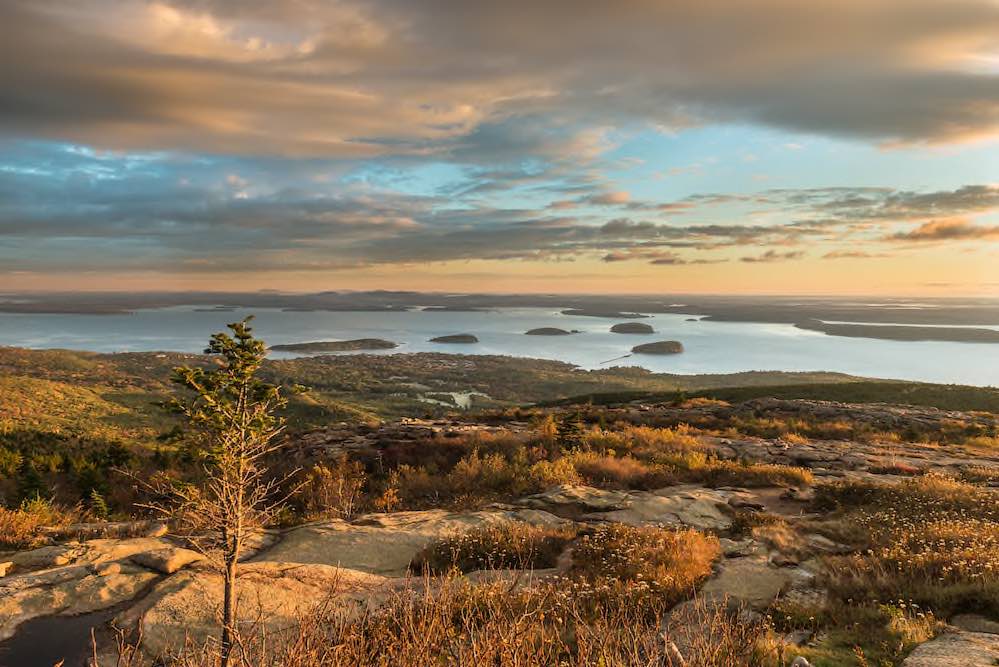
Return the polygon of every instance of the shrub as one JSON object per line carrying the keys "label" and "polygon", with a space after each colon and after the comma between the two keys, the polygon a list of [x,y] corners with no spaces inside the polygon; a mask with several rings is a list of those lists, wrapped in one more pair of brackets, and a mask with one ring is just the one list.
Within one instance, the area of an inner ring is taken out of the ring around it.
{"label": "shrub", "polygon": [[813,484],[813,474],[804,468],[772,464],[743,464],[731,461],[712,461],[701,468],[694,470],[693,478],[709,486],[734,486],[755,487],[778,486],[800,486]]}
{"label": "shrub", "polygon": [[345,456],[341,456],[332,467],[322,464],[315,465],[308,471],[304,482],[297,495],[300,504],[307,518],[311,520],[329,517],[351,519],[360,509],[363,488],[366,482],[364,467],[359,462],[350,460]]}
{"label": "shrub", "polygon": [[399,504],[421,506],[429,502],[438,503],[443,495],[449,495],[446,478],[440,475],[432,474],[426,467],[416,467],[408,465],[401,465],[390,473],[388,477],[387,488],[393,491],[392,495],[396,501],[389,511]]}
{"label": "shrub", "polygon": [[17,510],[0,509],[0,548],[20,549],[33,547],[40,541],[39,529],[43,527],[58,527],[81,521],[83,517],[79,508],[71,509],[58,506],[41,497],[25,501]]}
{"label": "shrub", "polygon": [[571,576],[595,582],[598,590],[612,591],[613,596],[623,595],[619,589],[626,589],[633,598],[636,608],[676,603],[692,595],[697,585],[710,575],[713,563],[721,553],[718,539],[691,529],[673,529],[650,526],[637,527],[620,524],[609,524],[597,528],[591,535],[583,535],[574,546]]}
{"label": "shrub", "polygon": [[21,467],[23,460],[22,455],[17,451],[0,446],[0,478],[14,478],[18,473]]}
{"label": "shrub", "polygon": [[576,533],[575,528],[539,526],[517,522],[485,526],[436,541],[418,554],[410,566],[412,570],[419,572],[425,569],[432,573],[438,574],[454,568],[462,572],[495,569],[529,569],[554,567],[559,556]]}
{"label": "shrub", "polygon": [[571,464],[587,484],[601,487],[620,488],[649,488],[666,486],[671,480],[670,476],[659,466],[643,462],[630,456],[620,457],[599,454],[595,452],[578,452],[567,457]]}
{"label": "shrub", "polygon": [[800,486],[811,485],[814,480],[812,473],[804,468],[774,464],[755,463],[750,464],[714,459],[700,452],[681,453],[657,458],[658,461],[673,469],[678,477],[685,481],[701,483],[710,486],[734,486],[755,487],[778,486]]}
{"label": "shrub", "polygon": [[529,472],[529,478],[532,486],[539,490],[543,490],[550,487],[565,484],[580,484],[583,480],[570,458],[561,457],[553,461],[543,460],[532,465]]}

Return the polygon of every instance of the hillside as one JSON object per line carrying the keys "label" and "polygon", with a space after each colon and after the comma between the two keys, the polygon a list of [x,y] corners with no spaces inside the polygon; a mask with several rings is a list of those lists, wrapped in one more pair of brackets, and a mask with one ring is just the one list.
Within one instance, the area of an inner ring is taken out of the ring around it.
{"label": "hillside", "polygon": [[[256,603],[240,609],[261,633],[246,641],[252,664],[313,665],[376,664],[358,656],[394,651],[393,664],[417,667],[427,640],[473,664],[482,656],[515,649],[525,664],[591,665],[588,641],[598,642],[622,666],[638,645],[664,665],[693,664],[709,667],[788,667],[796,656],[816,667],[854,665],[858,654],[879,667],[937,667],[920,655],[999,656],[996,547],[999,470],[997,390],[856,379],[829,374],[748,373],[731,376],[670,376],[629,368],[582,372],[560,362],[412,353],[268,361],[261,374],[286,386],[309,385],[288,405],[289,430],[283,449],[267,465],[289,501],[278,519],[254,536],[239,584]],[[156,353],[108,355],[0,348],[0,578],[9,594],[0,600],[0,664],[79,663],[91,656],[90,627],[95,627],[100,663],[144,667],[180,650],[175,667],[210,667],[211,649],[199,648],[217,632],[213,613],[220,594],[217,570],[147,507],[157,493],[142,480],[167,479],[173,484],[202,484],[204,468],[177,421],[157,405],[174,390],[166,380],[173,365],[210,363],[204,356]],[[120,663],[111,626],[143,634]],[[412,634],[387,634],[385,625],[412,628]],[[510,644],[509,627],[526,631]]]}

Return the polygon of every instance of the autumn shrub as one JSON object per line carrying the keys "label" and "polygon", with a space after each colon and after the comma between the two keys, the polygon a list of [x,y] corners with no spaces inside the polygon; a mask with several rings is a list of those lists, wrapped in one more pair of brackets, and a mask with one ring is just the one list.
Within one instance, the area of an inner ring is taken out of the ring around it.
{"label": "autumn shrub", "polygon": [[56,527],[69,525],[83,520],[85,514],[78,508],[68,508],[57,505],[44,498],[37,497],[24,501],[18,509],[11,510],[0,507],[0,548],[15,549],[29,548],[37,545],[41,540],[39,529],[43,527]]}
{"label": "autumn shrub", "polygon": [[296,501],[301,507],[306,520],[329,518],[351,519],[360,511],[363,500],[363,491],[367,476],[362,464],[343,456],[331,465],[320,463],[315,465],[305,473],[302,483],[296,494]]}
{"label": "autumn shrub", "polygon": [[654,459],[672,471],[676,478],[681,481],[698,483],[713,487],[726,486],[760,487],[775,486],[792,486],[796,487],[810,485],[814,482],[813,474],[805,468],[775,464],[757,463],[747,463],[723,460],[711,457],[702,452],[697,451],[661,456]]}
{"label": "autumn shrub", "polygon": [[759,487],[776,486],[801,486],[813,484],[812,472],[804,468],[765,463],[745,464],[733,461],[712,460],[706,466],[692,470],[691,481],[697,481],[712,487],[727,486]]}
{"label": "autumn shrub", "polygon": [[617,457],[610,455],[602,455],[595,452],[576,452],[566,458],[582,478],[587,485],[609,488],[630,489],[645,489],[665,486],[671,482],[672,478],[662,466],[644,462],[630,456]]}
{"label": "autumn shrub", "polygon": [[0,447],[0,479],[5,478],[14,478],[18,473],[21,467],[23,460],[21,453],[15,450],[4,447]]}
{"label": "autumn shrub", "polygon": [[552,461],[542,460],[533,464],[528,472],[531,485],[539,491],[554,486],[566,484],[579,484],[584,481],[570,458],[561,457]]}
{"label": "autumn shrub", "polygon": [[518,450],[511,461],[497,452],[483,456],[476,450],[458,462],[448,475],[448,482],[454,495],[463,495],[478,497],[521,495],[530,490],[529,466],[522,450]]}
{"label": "autumn shrub", "polygon": [[390,503],[385,503],[385,508],[389,511],[396,509],[400,505],[411,507],[422,507],[428,504],[439,504],[451,496],[451,489],[446,475],[432,472],[427,467],[404,464],[393,470],[389,473],[386,483],[386,490],[395,500]]}
{"label": "autumn shrub", "polygon": [[496,569],[537,569],[554,567],[559,556],[569,542],[577,534],[574,526],[541,526],[517,522],[506,522],[498,524],[485,526],[437,540],[419,553],[410,565],[411,569],[419,573],[425,569],[435,574],[449,571],[453,568],[462,572]]}
{"label": "autumn shrub", "polygon": [[621,524],[608,524],[597,527],[592,533],[581,536],[573,546],[573,559],[570,576],[595,583],[597,597],[604,594],[616,599],[629,595],[636,609],[646,608],[654,612],[662,604],[676,603],[692,596],[697,586],[710,575],[714,561],[719,557],[720,547],[717,538],[692,529],[676,529],[653,526],[638,527]]}

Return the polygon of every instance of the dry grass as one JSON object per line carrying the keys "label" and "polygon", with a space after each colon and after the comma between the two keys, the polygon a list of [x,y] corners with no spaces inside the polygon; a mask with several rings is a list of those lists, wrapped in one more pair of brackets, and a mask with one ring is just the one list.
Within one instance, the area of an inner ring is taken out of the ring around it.
{"label": "dry grass", "polygon": [[642,489],[659,488],[672,483],[675,479],[665,467],[637,459],[631,456],[616,457],[611,455],[594,452],[577,452],[566,457],[582,479],[588,485],[606,488],[631,489]]}
{"label": "dry grass", "polygon": [[578,531],[573,527],[550,527],[521,523],[503,523],[483,527],[436,541],[416,556],[411,565],[412,570],[419,573],[425,570],[433,574],[445,573],[453,569],[463,572],[496,569],[537,569],[554,567],[559,556]]}
{"label": "dry grass", "polygon": [[[913,647],[931,638],[941,629],[942,625],[933,613],[908,600],[895,600],[881,603],[865,600],[833,601],[821,608],[802,607],[782,601],[770,611],[770,620],[774,628],[770,642],[779,650],[779,639],[784,633],[803,630],[820,635],[823,639],[820,643],[805,649],[796,649],[794,653],[801,653],[817,666],[852,665],[869,665],[873,667],[895,667],[900,665]],[[867,663],[860,662],[857,656],[863,656]]]}
{"label": "dry grass", "polygon": [[845,511],[844,518],[854,537],[861,536],[861,553],[829,559],[830,583],[833,591],[843,599],[871,596],[883,600],[902,599],[914,601],[923,607],[944,615],[959,611],[977,611],[999,614],[999,493],[938,475],[929,474],[894,485],[878,485],[866,483],[841,483],[821,489],[818,506],[838,508]]}
{"label": "dry grass", "polygon": [[797,487],[811,485],[814,481],[812,473],[804,468],[774,464],[756,463],[748,464],[711,458],[700,452],[688,452],[657,457],[657,461],[673,472],[674,476],[680,481],[700,483],[711,487],[728,486],[759,487],[778,486],[792,486]]}
{"label": "dry grass", "polygon": [[972,484],[996,487],[999,487],[999,468],[983,466],[969,466],[963,469],[960,474],[961,480]]}
{"label": "dry grass", "polygon": [[610,524],[598,527],[592,534],[582,536],[573,546],[573,563],[569,574],[576,581],[593,582],[595,598],[609,596],[614,599],[630,598],[633,609],[658,613],[660,604],[670,606],[692,596],[697,586],[710,575],[713,563],[721,555],[718,539],[691,529],[674,529],[655,527],[635,527],[619,524]]}
{"label": "dry grass", "polygon": [[[519,590],[504,584],[473,585],[461,579],[450,579],[407,593],[400,593],[379,609],[348,615],[335,597],[279,636],[262,630],[244,635],[235,664],[244,667],[460,667],[474,665],[514,666],[555,665],[562,667],[629,667],[640,664],[662,667],[768,667],[776,663],[758,647],[763,626],[734,619],[719,608],[694,605],[670,619],[664,630],[660,617],[632,607],[629,597],[604,597],[596,601],[585,592],[558,583]],[[215,667],[219,664],[212,646],[190,646],[161,663],[170,667]],[[148,667],[151,663],[125,646],[124,657],[115,667]],[[668,647],[669,641],[685,638],[683,662]]]}
{"label": "dry grass", "polygon": [[15,549],[23,549],[37,546],[41,540],[40,529],[44,527],[59,527],[83,521],[85,516],[80,508],[67,508],[59,506],[45,499],[38,498],[24,502],[17,510],[10,510],[0,507],[0,548]]}

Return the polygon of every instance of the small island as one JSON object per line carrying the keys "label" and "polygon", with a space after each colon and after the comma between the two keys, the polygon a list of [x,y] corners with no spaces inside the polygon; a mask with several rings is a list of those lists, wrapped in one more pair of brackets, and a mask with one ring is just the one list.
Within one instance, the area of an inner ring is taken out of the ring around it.
{"label": "small island", "polygon": [[554,327],[542,327],[540,328],[536,328],[525,332],[525,335],[540,336],[560,336],[581,333],[577,330],[573,330],[569,331]]}
{"label": "small island", "polygon": [[562,315],[578,316],[595,317],[615,319],[637,319],[646,318],[650,316],[644,314],[631,312],[621,312],[609,310],[608,311],[592,309],[569,309],[561,311]]}
{"label": "small island", "polygon": [[364,338],[359,339],[340,341],[322,341],[272,345],[270,349],[276,351],[311,353],[390,349],[398,347],[398,343],[380,339]]}
{"label": "small island", "polygon": [[650,334],[654,333],[653,327],[647,324],[635,322],[629,322],[627,323],[621,323],[613,325],[610,330],[612,333],[629,334]]}
{"label": "small island", "polygon": [[422,308],[422,312],[439,312],[443,313],[454,312],[490,312],[486,309],[472,306],[450,305],[435,305]]}
{"label": "small island", "polygon": [[455,334],[437,337],[430,339],[429,342],[437,343],[458,344],[472,344],[480,342],[476,336],[469,334]]}
{"label": "small island", "polygon": [[656,342],[638,345],[632,348],[632,353],[641,354],[650,354],[663,355],[678,354],[684,351],[683,345],[678,341],[659,341]]}

